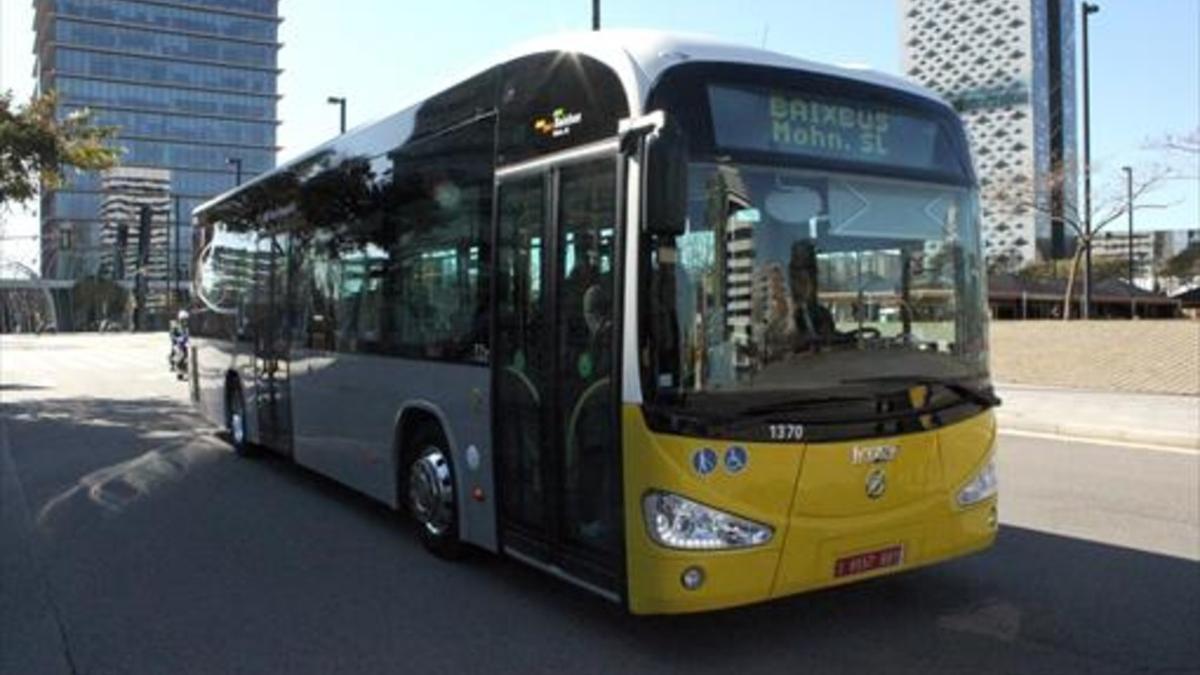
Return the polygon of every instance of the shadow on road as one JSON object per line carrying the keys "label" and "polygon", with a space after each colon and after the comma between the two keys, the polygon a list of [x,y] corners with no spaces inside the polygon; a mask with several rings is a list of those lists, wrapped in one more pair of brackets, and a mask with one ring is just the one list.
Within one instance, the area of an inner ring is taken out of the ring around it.
{"label": "shadow on road", "polygon": [[620,635],[634,653],[647,655],[654,667],[689,671],[771,671],[783,663],[828,672],[871,670],[917,672],[1058,672],[1088,669],[1099,672],[1140,670],[1189,671],[1200,659],[1200,642],[1194,639],[1195,626],[1200,626],[1200,565],[1193,561],[1006,526],[993,550],[961,560],[896,576],[721,612],[678,616],[629,617],[597,607],[588,607],[535,572],[507,563],[503,576],[525,596],[573,622],[583,620],[594,633]]}
{"label": "shadow on road", "polygon": [[249,461],[234,457],[186,402],[163,398],[132,401],[83,398],[8,402],[0,408],[38,535],[46,545],[67,631],[84,669],[128,662],[131,670],[275,670],[318,672],[440,671],[533,672],[568,670],[576,672],[838,672],[843,671],[1002,672],[1188,670],[1200,662],[1194,631],[1200,624],[1200,566],[1197,562],[1007,526],[990,552],[937,567],[729,611],[687,616],[631,617],[618,607],[512,561],[480,553],[461,565],[430,558],[388,508],[276,457]]}
{"label": "shadow on road", "polygon": [[730,641],[756,644],[758,649],[783,651],[821,645],[819,664],[830,657],[827,646],[836,644],[837,660],[878,669],[901,663],[933,670],[985,669],[1012,672],[1035,670],[1043,649],[1095,666],[1165,669],[1195,667],[1200,649],[1187,627],[1200,626],[1200,567],[1195,562],[1017,528],[1004,528],[993,551],[945,565],[717,615],[647,621],[656,628],[652,642],[672,641],[680,653],[694,653],[696,666],[711,665],[724,657],[719,645]]}
{"label": "shadow on road", "polygon": [[[10,450],[21,477],[26,499],[38,523],[44,526],[53,516],[54,509],[74,496],[82,496],[110,510],[117,510],[170,482],[177,481],[190,465],[210,454],[214,445],[192,442],[209,434],[208,427],[187,405],[171,398],[149,398],[134,400],[79,398],[31,398],[24,400],[6,400],[0,408],[10,439]],[[45,389],[37,386],[11,385],[15,389],[26,391]]]}
{"label": "shadow on road", "polygon": [[40,385],[32,385],[17,383],[0,383],[0,391],[27,391],[44,390],[48,388]]}

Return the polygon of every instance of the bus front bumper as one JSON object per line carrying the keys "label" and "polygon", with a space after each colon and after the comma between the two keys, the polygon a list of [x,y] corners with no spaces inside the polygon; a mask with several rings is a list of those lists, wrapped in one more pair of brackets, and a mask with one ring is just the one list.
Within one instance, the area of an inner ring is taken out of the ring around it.
{"label": "bus front bumper", "polygon": [[[765,548],[703,553],[639,547],[630,552],[629,610],[638,614],[695,612],[738,606],[905,571],[983,550],[993,545],[997,528],[997,500],[994,496],[968,508],[959,509],[938,498],[881,517],[877,515],[851,518],[792,518],[787,527],[776,533],[776,539]],[[689,591],[682,582],[686,571],[698,567],[704,579],[700,587]]]}

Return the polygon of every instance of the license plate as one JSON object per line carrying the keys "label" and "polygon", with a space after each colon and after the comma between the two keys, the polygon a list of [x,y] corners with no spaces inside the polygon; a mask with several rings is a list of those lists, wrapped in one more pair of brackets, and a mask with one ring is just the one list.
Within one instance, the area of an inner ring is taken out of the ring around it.
{"label": "license plate", "polygon": [[841,577],[859,574],[878,569],[898,566],[903,562],[904,550],[902,545],[895,545],[889,547],[837,559],[835,563],[834,572],[834,577]]}

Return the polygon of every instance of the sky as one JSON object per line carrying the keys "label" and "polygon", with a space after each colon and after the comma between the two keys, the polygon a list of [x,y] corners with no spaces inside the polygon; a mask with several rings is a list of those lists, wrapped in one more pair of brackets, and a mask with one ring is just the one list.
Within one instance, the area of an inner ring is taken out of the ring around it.
{"label": "sky", "polygon": [[[327,96],[346,96],[350,127],[375,119],[405,107],[519,41],[549,33],[590,28],[592,0],[544,0],[537,2],[474,0],[419,2],[412,0],[279,0],[282,13],[280,67],[280,163],[338,133],[338,109],[326,103]],[[1200,127],[1200,0],[1099,0],[1102,10],[1090,22],[1093,192],[1097,199],[1120,192],[1123,166],[1132,166],[1136,175],[1148,175],[1152,166],[1171,162],[1192,177],[1163,182],[1151,198],[1167,207],[1138,213],[1137,229],[1200,227],[1200,160],[1146,148],[1167,134],[1183,134]],[[888,0],[602,0],[602,25],[607,28],[636,27],[710,34],[729,41],[759,46],[812,60],[868,66],[899,75],[901,68],[898,1]],[[30,0],[0,0],[0,89],[13,89],[20,99],[32,92],[32,9]],[[0,240],[0,255],[36,262],[36,246],[32,239],[11,239],[37,233],[35,212],[0,213],[6,240]]]}

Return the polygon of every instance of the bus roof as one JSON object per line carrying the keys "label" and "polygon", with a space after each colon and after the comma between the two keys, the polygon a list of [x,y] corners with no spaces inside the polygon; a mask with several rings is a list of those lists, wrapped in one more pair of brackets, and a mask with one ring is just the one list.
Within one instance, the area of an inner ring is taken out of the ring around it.
{"label": "bus roof", "polygon": [[582,31],[553,34],[521,43],[454,78],[445,81],[426,96],[397,112],[359,125],[232,189],[216,196],[197,207],[195,213],[203,211],[232,195],[273,175],[332,152],[336,146],[353,145],[356,137],[365,137],[378,127],[404,126],[403,121],[424,100],[489,69],[527,55],[550,52],[576,53],[591,57],[610,67],[622,81],[631,111],[640,112],[651,89],[668,69],[684,63],[743,63],[790,69],[866,83],[900,91],[949,106],[939,95],[906,79],[867,68],[831,65],[799,58],[763,49],[734,44],[703,35],[638,29],[607,29],[600,31]]}
{"label": "bus roof", "polygon": [[610,30],[556,34],[521,43],[496,61],[503,62],[529,54],[548,51],[579,52],[602,61],[622,75],[623,60],[634,68],[638,76],[638,87],[630,91],[632,104],[640,104],[653,86],[667,69],[685,62],[710,62],[743,63],[787,68],[853,80],[899,90],[944,103],[943,99],[935,93],[906,79],[866,68],[829,65],[767,50],[727,42],[705,35],[637,29]]}

